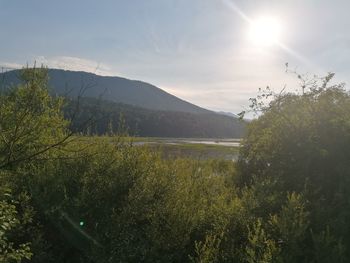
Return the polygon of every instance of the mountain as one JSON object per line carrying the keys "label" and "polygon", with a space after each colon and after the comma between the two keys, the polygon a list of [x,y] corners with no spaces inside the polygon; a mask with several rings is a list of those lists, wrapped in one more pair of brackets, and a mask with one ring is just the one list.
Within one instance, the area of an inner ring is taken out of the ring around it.
{"label": "mountain", "polygon": [[[68,102],[64,110],[65,116],[71,119],[71,129],[80,132],[91,134],[105,134],[112,130],[117,131],[121,125],[126,125],[130,134],[141,136],[174,137],[228,138],[237,138],[243,135],[245,124],[234,117],[210,111],[180,99],[150,84],[140,81],[116,77],[99,76],[91,73],[49,69],[49,84],[54,94],[66,97]],[[19,84],[19,70],[0,73],[0,87]],[[79,111],[72,114],[76,110],[77,99],[80,94]],[[88,128],[83,125],[89,119],[94,120]],[[123,116],[125,123],[121,123],[119,116]]]}
{"label": "mountain", "polygon": [[[77,97],[82,91],[84,97],[100,98],[106,100],[135,106],[143,108],[155,110],[174,111],[196,113],[208,113],[209,111],[190,103],[176,97],[155,86],[148,83],[136,80],[131,80],[119,77],[100,76],[92,73],[62,70],[58,69],[49,69],[49,85],[53,88],[55,93],[62,96]],[[20,82],[18,78],[18,70],[15,70],[0,74],[0,78],[6,84],[17,84]]]}

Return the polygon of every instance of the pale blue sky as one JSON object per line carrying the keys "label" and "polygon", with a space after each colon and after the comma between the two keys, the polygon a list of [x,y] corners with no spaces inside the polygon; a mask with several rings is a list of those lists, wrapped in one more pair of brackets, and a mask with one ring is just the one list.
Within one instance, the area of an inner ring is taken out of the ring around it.
{"label": "pale blue sky", "polygon": [[[106,75],[116,75],[149,82],[195,104],[215,110],[222,110],[237,113],[247,106],[249,97],[254,96],[259,88],[269,85],[278,91],[286,82],[292,87],[293,83],[284,72],[284,63],[287,62],[300,71],[322,74],[328,71],[336,72],[338,81],[348,81],[350,56],[350,21],[349,17],[350,1],[294,0],[257,1],[203,0],[128,0],[121,1],[63,0],[58,1],[40,0],[0,0],[0,66],[17,67],[34,61],[58,68],[90,71]],[[261,16],[271,16],[279,18],[282,25],[281,41],[290,51],[277,46],[261,47],[252,44],[247,37],[249,23],[241,17],[238,10],[251,19]]]}

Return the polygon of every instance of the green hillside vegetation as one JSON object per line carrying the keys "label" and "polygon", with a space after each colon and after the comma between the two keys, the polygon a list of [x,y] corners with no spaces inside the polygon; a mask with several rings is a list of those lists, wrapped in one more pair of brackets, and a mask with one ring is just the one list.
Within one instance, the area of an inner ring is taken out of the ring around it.
{"label": "green hillside vegetation", "polygon": [[350,262],[350,192],[350,95],[342,85],[328,86],[331,75],[322,80],[321,84],[305,88],[302,94],[283,93],[272,96],[273,100],[264,106],[259,100],[253,100],[252,109],[262,111],[261,116],[251,122],[241,148],[238,162],[213,159],[204,161],[190,158],[168,159],[161,158],[160,154],[145,147],[134,146],[129,139],[117,135],[100,138],[79,135],[72,133],[62,111],[64,100],[48,95],[47,69],[25,69],[20,72],[24,83],[1,92],[0,104],[0,262],[239,262]]}
{"label": "green hillside vegetation", "polygon": [[[129,134],[138,136],[149,137],[176,137],[217,138],[238,138],[242,137],[244,131],[245,123],[236,118],[216,114],[212,112],[196,113],[168,111],[159,111],[146,109],[124,104],[117,103],[91,98],[80,98],[79,102],[76,100],[70,100],[68,104],[64,109],[66,117],[71,120],[71,129],[76,132],[81,132],[85,134],[103,135],[115,132],[122,127],[128,130]],[[77,111],[77,104],[79,104],[79,108]],[[87,123],[88,121],[89,125],[83,125]]]}

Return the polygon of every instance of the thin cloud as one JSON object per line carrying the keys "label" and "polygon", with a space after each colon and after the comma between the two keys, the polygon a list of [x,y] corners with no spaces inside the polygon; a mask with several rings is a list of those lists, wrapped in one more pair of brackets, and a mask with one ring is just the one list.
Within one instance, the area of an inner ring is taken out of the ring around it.
{"label": "thin cloud", "polygon": [[112,76],[117,75],[113,71],[111,67],[105,64],[96,61],[83,58],[66,56],[60,56],[50,57],[40,56],[35,58],[36,63],[42,64],[51,68],[55,68],[67,70],[78,71],[82,71],[94,73],[99,75],[108,76]]}
{"label": "thin cloud", "polygon": [[63,56],[45,57],[47,56],[38,56],[22,64],[14,62],[4,62],[0,61],[0,68],[5,71],[7,70],[18,69],[36,64],[38,66],[42,65],[52,68],[75,71],[81,71],[90,72],[98,75],[107,76],[116,76],[118,75],[109,65],[92,60],[77,57]]}
{"label": "thin cloud", "polygon": [[19,69],[23,67],[23,65],[17,63],[5,62],[0,61],[0,67],[2,71],[12,70],[15,69]]}

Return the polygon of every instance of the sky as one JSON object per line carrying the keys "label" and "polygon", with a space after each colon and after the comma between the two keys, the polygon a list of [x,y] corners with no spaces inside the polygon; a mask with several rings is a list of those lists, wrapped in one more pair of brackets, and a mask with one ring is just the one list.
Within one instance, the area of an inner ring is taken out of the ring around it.
{"label": "sky", "polygon": [[[145,81],[155,85],[181,98],[198,105],[213,110],[237,113],[247,108],[250,97],[255,97],[259,89],[269,85],[276,93],[286,85],[290,89],[297,89],[297,82],[292,75],[285,72],[285,63],[300,73],[324,75],[328,72],[336,72],[336,82],[350,82],[350,21],[349,17],[350,1],[344,0],[272,0],[268,1],[236,0],[68,0],[0,0],[0,67],[9,68],[19,68],[24,65],[43,64],[49,67],[93,72],[102,75],[118,76]],[[250,35],[253,21],[257,21],[262,17],[272,18],[278,22],[279,32],[278,43],[269,45],[253,42]]]}

